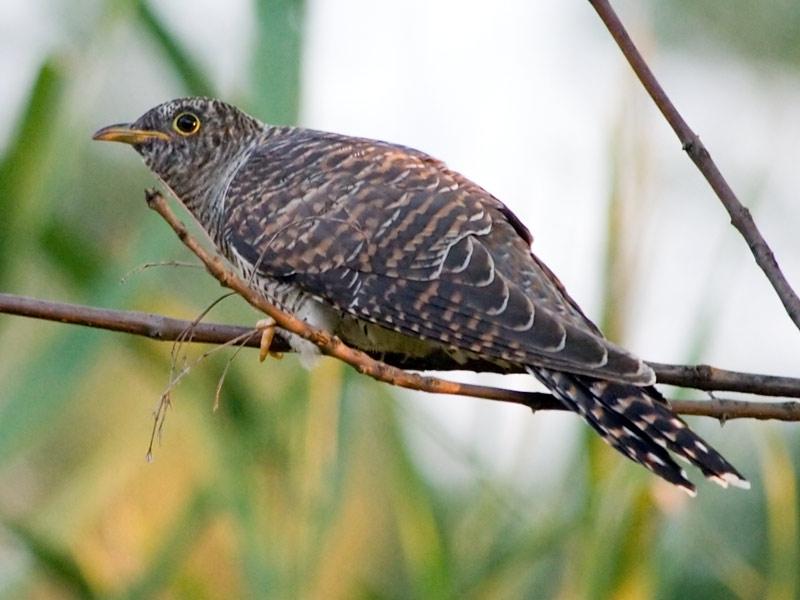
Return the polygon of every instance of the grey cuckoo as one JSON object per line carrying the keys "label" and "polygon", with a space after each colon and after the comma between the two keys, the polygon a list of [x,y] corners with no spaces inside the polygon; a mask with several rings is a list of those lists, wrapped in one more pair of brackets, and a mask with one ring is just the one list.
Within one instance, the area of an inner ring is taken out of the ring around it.
{"label": "grey cuckoo", "polygon": [[[694,464],[709,478],[722,485],[749,485],[734,467],[676,416],[655,387],[654,371],[639,358],[605,338],[543,262],[531,252],[532,235],[517,217],[493,195],[430,155],[401,145],[300,128],[267,125],[224,102],[206,98],[183,98],[160,104],[132,123],[109,126],[95,133],[95,139],[129,143],[199,222],[222,253],[267,300],[340,337],[346,343],[401,366],[443,369],[467,368],[508,373],[529,373],[539,379],[565,406],[582,416],[605,441],[629,458],[692,494],[696,490],[672,455]],[[292,343],[303,351],[302,339]]]}

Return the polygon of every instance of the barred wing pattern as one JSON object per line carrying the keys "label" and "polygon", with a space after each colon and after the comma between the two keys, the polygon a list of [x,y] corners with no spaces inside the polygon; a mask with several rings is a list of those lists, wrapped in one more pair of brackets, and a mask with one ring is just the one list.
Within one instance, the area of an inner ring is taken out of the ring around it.
{"label": "barred wing pattern", "polygon": [[672,451],[679,458],[698,467],[707,478],[724,487],[730,485],[749,489],[749,484],[733,466],[671,411],[668,405],[654,386],[640,387],[538,368],[530,369],[567,407],[581,415],[607,443],[632,460],[641,464],[659,476],[694,495],[695,488],[667,450]]}
{"label": "barred wing pattern", "polygon": [[[530,254],[528,233],[510,212],[490,194],[424,154],[397,146],[307,131],[309,139],[283,144],[278,140],[258,148],[228,186],[225,240],[245,261],[256,264],[262,277],[290,281],[345,313],[408,335],[419,337],[517,365],[540,365],[636,383],[652,383],[653,372],[638,359],[603,338],[556,281]],[[246,198],[254,179],[260,181],[258,198]]]}
{"label": "barred wing pattern", "polygon": [[423,153],[399,146],[333,134],[278,128],[252,152],[228,186],[221,229],[222,248],[256,270],[263,290],[294,288],[333,307],[337,312],[411,337],[474,354],[516,370],[527,370],[536,376],[570,408],[581,414],[602,437],[625,455],[691,492],[693,488],[666,450],[693,462],[718,483],[745,483],[735,469],[675,417],[653,387],[654,372],[639,359],[603,338],[554,276],[530,251],[531,237],[527,230],[501,202],[472,182]]}

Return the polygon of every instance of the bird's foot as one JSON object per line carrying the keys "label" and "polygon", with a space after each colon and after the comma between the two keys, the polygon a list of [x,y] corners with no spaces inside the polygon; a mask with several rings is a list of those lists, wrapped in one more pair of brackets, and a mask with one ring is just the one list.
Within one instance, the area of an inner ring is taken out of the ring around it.
{"label": "bird's foot", "polygon": [[256,324],[256,329],[261,330],[261,337],[259,351],[259,361],[262,362],[266,359],[268,355],[278,359],[282,358],[282,353],[269,351],[275,334],[276,324],[275,320],[270,317],[265,319],[259,320]]}

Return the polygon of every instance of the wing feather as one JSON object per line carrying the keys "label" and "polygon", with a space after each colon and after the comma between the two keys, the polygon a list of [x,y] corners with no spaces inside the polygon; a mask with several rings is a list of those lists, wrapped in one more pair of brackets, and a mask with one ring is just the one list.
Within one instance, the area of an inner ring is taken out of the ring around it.
{"label": "wing feather", "polygon": [[529,251],[530,234],[514,215],[488,192],[422,153],[395,145],[304,130],[300,140],[294,132],[290,143],[278,137],[257,148],[228,186],[222,244],[257,267],[264,278],[289,279],[311,294],[356,317],[408,335],[422,337],[448,346],[522,365],[541,366],[635,383],[652,383],[652,374],[639,360],[604,339],[569,296],[555,276]]}

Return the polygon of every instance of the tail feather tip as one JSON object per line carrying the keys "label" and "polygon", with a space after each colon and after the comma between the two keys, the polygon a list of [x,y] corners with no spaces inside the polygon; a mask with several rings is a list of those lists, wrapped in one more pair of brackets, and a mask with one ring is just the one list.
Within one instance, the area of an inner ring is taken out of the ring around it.
{"label": "tail feather tip", "polygon": [[729,484],[733,486],[741,489],[748,490],[752,487],[749,481],[741,477],[737,474],[729,472],[722,474],[722,478],[726,480]]}
{"label": "tail feather tip", "polygon": [[707,478],[715,483],[721,487],[727,489],[729,484],[728,480],[721,476],[715,474],[707,476]]}
{"label": "tail feather tip", "polygon": [[749,490],[751,486],[750,482],[737,474],[732,472],[725,472],[718,475],[711,475],[707,478],[724,488],[728,488],[728,485],[742,489]]}

